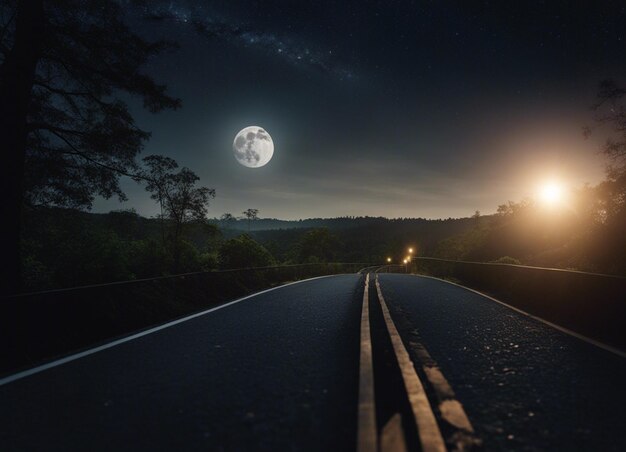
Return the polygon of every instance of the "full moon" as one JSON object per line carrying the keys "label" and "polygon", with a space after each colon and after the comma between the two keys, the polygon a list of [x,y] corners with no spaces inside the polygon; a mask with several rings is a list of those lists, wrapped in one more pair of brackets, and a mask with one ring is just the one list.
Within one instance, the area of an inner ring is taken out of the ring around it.
{"label": "full moon", "polygon": [[272,158],[274,151],[274,145],[271,137],[267,131],[260,127],[256,126],[248,126],[240,131],[235,137],[233,144],[233,150],[235,158],[240,164],[250,168],[258,168],[267,164]]}

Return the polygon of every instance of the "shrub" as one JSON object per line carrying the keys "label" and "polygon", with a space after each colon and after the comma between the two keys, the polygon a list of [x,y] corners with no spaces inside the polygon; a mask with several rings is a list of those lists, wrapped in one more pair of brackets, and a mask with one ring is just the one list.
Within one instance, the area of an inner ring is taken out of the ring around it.
{"label": "shrub", "polygon": [[220,268],[225,269],[244,268],[270,266],[275,264],[274,258],[270,254],[267,249],[255,241],[248,234],[244,234],[229,240],[223,243],[219,250],[219,256]]}

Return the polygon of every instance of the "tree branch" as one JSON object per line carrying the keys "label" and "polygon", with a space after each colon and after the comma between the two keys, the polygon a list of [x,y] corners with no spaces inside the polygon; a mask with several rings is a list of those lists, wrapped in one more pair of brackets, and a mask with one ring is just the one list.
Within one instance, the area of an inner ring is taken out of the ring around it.
{"label": "tree branch", "polygon": [[53,131],[50,132],[63,141],[72,151],[67,151],[61,150],[60,152],[67,154],[74,155],[84,159],[98,166],[108,170],[131,178],[134,180],[140,180],[153,181],[144,175],[137,173],[133,174],[123,170],[98,161],[87,156],[79,150],[68,140],[62,135]]}
{"label": "tree branch", "polygon": [[58,94],[65,96],[75,96],[88,97],[93,95],[90,92],[72,91],[67,91],[57,88],[52,87],[40,81],[35,81],[33,85],[41,87],[53,93]]}
{"label": "tree branch", "polygon": [[30,123],[26,126],[29,132],[35,131],[42,130],[48,131],[58,136],[57,134],[63,133],[71,135],[80,136],[84,136],[88,133],[80,131],[71,129],[66,129],[61,127],[57,127],[44,123]]}

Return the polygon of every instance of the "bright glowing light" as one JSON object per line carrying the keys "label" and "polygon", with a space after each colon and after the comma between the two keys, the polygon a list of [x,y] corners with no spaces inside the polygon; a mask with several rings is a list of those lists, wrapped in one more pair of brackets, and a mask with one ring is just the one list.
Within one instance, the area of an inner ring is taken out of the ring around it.
{"label": "bright glowing light", "polygon": [[407,259],[404,259],[403,262],[405,265],[407,263]]}
{"label": "bright glowing light", "polygon": [[413,253],[413,248],[409,248],[408,251],[409,253]]}
{"label": "bright glowing light", "polygon": [[392,259],[390,258],[392,257],[388,257],[387,260],[388,263],[390,263]]}
{"label": "bright glowing light", "polygon": [[539,197],[542,202],[549,205],[555,205],[563,201],[564,195],[564,190],[563,186],[559,182],[552,181],[543,185],[539,190]]}

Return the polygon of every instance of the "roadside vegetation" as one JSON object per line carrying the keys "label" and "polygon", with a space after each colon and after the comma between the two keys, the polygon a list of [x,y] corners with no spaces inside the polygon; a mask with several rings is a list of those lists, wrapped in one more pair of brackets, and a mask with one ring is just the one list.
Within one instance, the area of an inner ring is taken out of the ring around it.
{"label": "roadside vegetation", "polygon": [[465,231],[472,223],[469,219],[443,220],[363,218],[341,219],[342,228],[332,227],[336,219],[328,220],[329,227],[274,229],[248,232],[249,220],[245,215],[239,219],[232,215],[226,220],[190,217],[180,225],[168,213],[150,218],[142,217],[132,210],[113,211],[105,214],[96,214],[73,209],[53,207],[39,207],[27,210],[24,217],[22,241],[22,260],[23,290],[30,291],[138,279],[191,272],[280,265],[340,262],[379,262],[395,249],[400,249],[411,237],[418,236],[426,250],[433,250],[442,238]]}
{"label": "roadside vegetation", "polygon": [[475,225],[463,233],[442,241],[432,255],[439,257],[458,260],[483,261],[495,261],[506,256],[522,264],[553,267],[622,275],[626,274],[626,89],[613,81],[608,80],[601,83],[598,93],[598,99],[593,109],[596,113],[596,124],[584,128],[583,135],[588,138],[593,132],[608,137],[600,150],[607,163],[605,180],[595,186],[584,186],[564,194],[562,206],[548,206],[535,199],[527,199],[517,202],[509,202],[499,206],[496,215],[485,218],[475,215]]}
{"label": "roadside vegetation", "polygon": [[626,275],[626,219],[624,213],[623,192],[616,196],[614,182],[606,181],[595,187],[586,186],[569,194],[567,205],[559,209],[548,208],[538,201],[531,199],[501,205],[495,215],[475,219],[474,225],[464,233],[445,239],[439,243],[432,256],[455,260],[509,263]]}
{"label": "roadside vegetation", "polygon": [[[194,171],[167,157],[156,155],[139,158],[151,133],[137,126],[129,102],[141,104],[150,113],[179,109],[183,103],[145,69],[149,60],[176,47],[171,41],[148,41],[124,23],[123,6],[115,2],[37,1],[31,3],[10,1],[0,6],[0,129],[6,154],[1,166],[4,202],[0,204],[5,230],[1,236],[4,264],[1,294],[229,268],[336,261],[384,263],[389,255],[399,262],[408,243],[416,248],[416,255],[483,261],[500,261],[626,274],[626,89],[613,81],[602,82],[598,95],[596,124],[583,130],[585,135],[609,132],[603,151],[609,162],[606,180],[596,187],[583,187],[570,194],[568,208],[548,212],[532,199],[501,205],[496,215],[446,220],[363,218],[308,219],[295,222],[259,218],[259,209],[247,209],[241,218],[226,213],[221,219],[207,219],[210,200],[217,195],[213,189],[202,185]],[[89,215],[95,197],[127,199],[119,180],[124,177],[142,183],[160,209],[155,218],[144,218],[131,210]]]}

